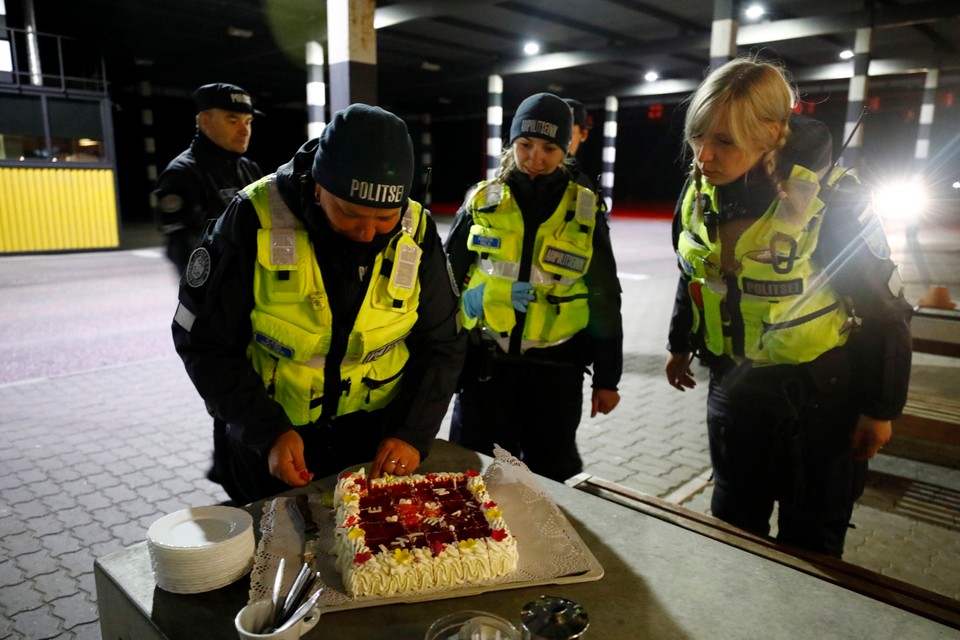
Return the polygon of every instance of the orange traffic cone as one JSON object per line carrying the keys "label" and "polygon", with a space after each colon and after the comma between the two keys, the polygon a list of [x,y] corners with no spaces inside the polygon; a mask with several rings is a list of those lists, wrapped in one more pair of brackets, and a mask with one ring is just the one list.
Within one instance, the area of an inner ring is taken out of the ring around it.
{"label": "orange traffic cone", "polygon": [[917,306],[922,307],[945,309],[954,309],[958,305],[951,301],[949,291],[947,287],[943,285],[931,285],[926,294],[918,300]]}

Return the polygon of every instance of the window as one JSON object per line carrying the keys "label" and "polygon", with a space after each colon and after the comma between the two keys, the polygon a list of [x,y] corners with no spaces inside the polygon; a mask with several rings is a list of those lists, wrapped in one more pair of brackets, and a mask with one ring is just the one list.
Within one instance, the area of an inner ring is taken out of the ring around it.
{"label": "window", "polygon": [[48,157],[45,140],[42,106],[40,97],[0,94],[0,160],[40,160]]}
{"label": "window", "polygon": [[[105,145],[100,100],[83,100],[37,96],[6,94],[0,93],[0,161],[23,162],[68,162],[103,163],[107,156]],[[46,137],[44,122],[45,112],[49,125],[49,144]]]}
{"label": "window", "polygon": [[103,131],[99,101],[84,101],[55,98],[49,98],[47,102],[50,124],[51,148],[51,157],[54,161],[65,162],[101,162],[104,158]]}

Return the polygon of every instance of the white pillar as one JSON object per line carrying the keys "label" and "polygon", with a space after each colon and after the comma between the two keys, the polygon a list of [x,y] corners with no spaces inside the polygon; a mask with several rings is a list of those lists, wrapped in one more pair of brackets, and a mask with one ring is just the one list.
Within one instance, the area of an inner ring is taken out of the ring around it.
{"label": "white pillar", "polygon": [[307,76],[306,95],[308,115],[307,136],[309,140],[320,136],[326,123],[325,109],[326,105],[326,85],[324,81],[324,71],[325,59],[323,47],[319,41],[311,40],[306,43],[306,54]]}
{"label": "white pillar", "polygon": [[606,206],[608,217],[612,209],[612,203],[615,169],[618,104],[618,99],[614,96],[608,96],[605,101],[605,111],[603,131],[602,172],[601,177],[600,194]]}
{"label": "white pillar", "polygon": [[500,156],[503,145],[502,134],[503,110],[502,104],[503,86],[502,77],[494,74],[488,77],[488,99],[487,120],[486,179],[490,180],[495,177],[500,165]]}
{"label": "white pillar", "polygon": [[329,61],[330,101],[331,115],[357,102],[375,105],[377,101],[376,54],[376,34],[374,28],[375,0],[327,0],[327,40]]}

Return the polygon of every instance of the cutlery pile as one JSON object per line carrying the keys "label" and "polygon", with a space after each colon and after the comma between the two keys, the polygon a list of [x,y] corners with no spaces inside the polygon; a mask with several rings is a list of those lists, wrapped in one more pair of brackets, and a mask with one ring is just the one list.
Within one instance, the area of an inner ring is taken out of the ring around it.
{"label": "cutlery pile", "polygon": [[324,585],[321,581],[319,571],[314,571],[308,563],[304,563],[285,597],[281,597],[282,581],[286,559],[280,558],[273,587],[272,597],[273,611],[260,633],[271,633],[285,630],[307,615],[314,607],[324,589]]}

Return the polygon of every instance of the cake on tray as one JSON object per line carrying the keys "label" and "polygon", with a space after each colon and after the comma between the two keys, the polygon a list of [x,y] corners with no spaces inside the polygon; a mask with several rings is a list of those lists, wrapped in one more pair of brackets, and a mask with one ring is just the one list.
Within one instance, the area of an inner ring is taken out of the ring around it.
{"label": "cake on tray", "polygon": [[517,544],[503,518],[501,510],[491,498],[481,476],[475,471],[385,477],[369,480],[362,469],[342,475],[334,493],[336,567],[341,574],[346,592],[354,597],[407,595],[440,591],[459,586],[486,583],[516,571],[518,559]]}

